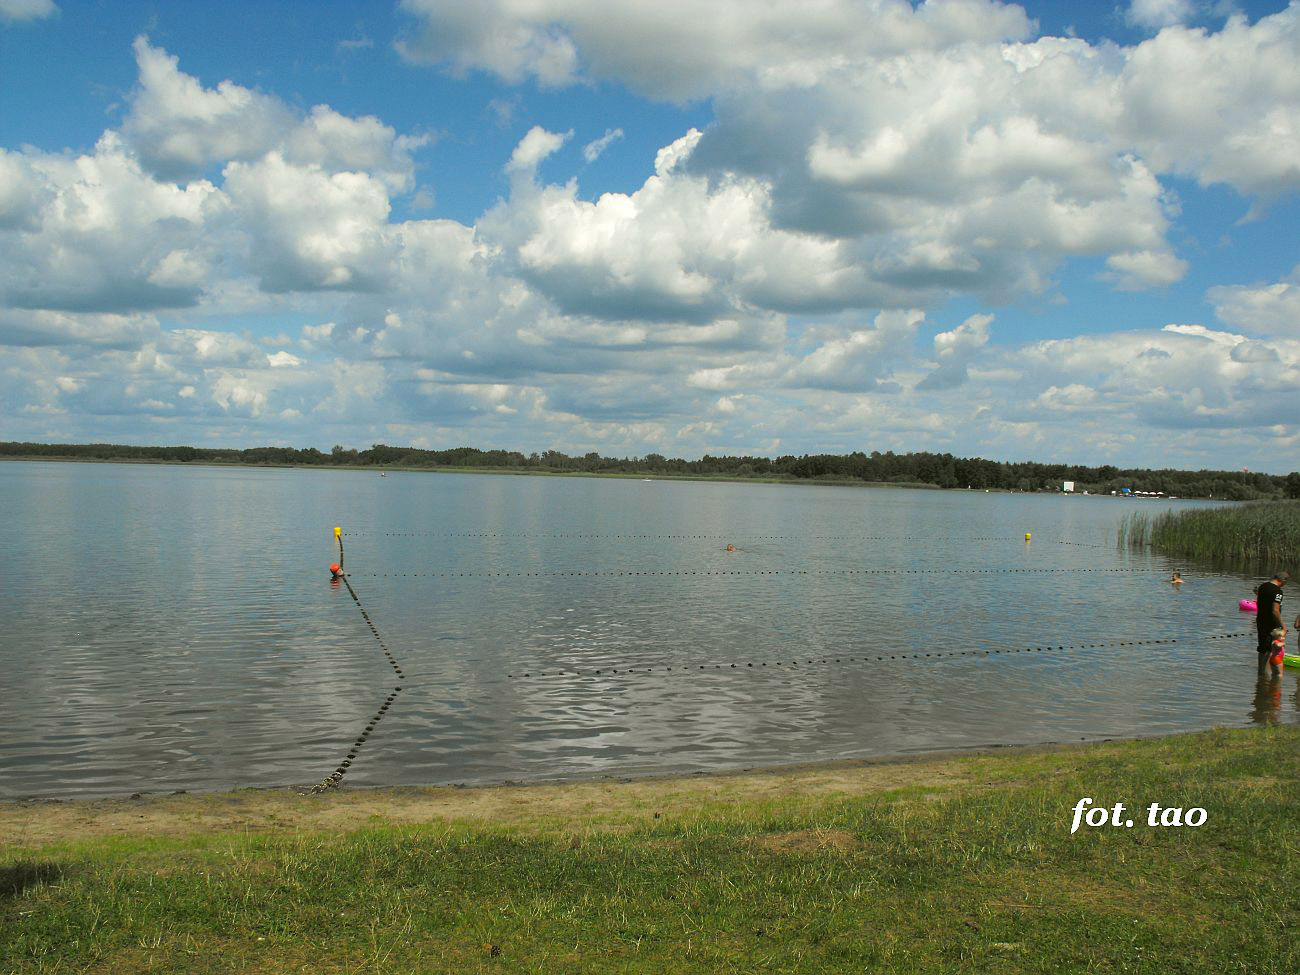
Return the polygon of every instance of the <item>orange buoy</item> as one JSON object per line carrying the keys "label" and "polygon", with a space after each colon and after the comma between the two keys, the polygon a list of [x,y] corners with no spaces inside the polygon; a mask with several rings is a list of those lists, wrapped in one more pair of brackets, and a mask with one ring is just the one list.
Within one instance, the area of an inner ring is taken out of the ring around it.
{"label": "orange buoy", "polygon": [[330,564],[330,570],[332,577],[337,578],[342,575],[342,569],[339,563]]}

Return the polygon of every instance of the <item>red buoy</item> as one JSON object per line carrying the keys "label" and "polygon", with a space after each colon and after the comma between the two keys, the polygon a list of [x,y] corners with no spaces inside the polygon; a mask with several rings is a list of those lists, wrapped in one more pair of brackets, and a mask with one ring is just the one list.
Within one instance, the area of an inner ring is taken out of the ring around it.
{"label": "red buoy", "polygon": [[333,578],[339,578],[342,574],[342,568],[338,563],[330,564],[330,570]]}

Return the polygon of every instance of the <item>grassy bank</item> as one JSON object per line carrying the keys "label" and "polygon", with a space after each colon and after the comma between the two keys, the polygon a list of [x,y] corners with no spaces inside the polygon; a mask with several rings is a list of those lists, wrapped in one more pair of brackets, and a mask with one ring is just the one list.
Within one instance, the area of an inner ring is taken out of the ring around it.
{"label": "grassy bank", "polygon": [[[0,971],[383,972],[393,971],[520,972],[918,971],[1289,972],[1300,970],[1300,944],[1294,936],[1300,869],[1300,728],[1276,728],[862,767],[846,765],[736,776],[481,790],[349,790],[319,798],[269,792],[56,804],[0,803],[6,847],[0,858]],[[1125,802],[1137,826],[1070,830],[1073,806],[1084,795],[1103,805]],[[1148,827],[1145,808],[1150,802],[1208,810],[1200,828]]]}
{"label": "grassy bank", "polygon": [[1300,500],[1261,502],[1228,507],[1173,511],[1154,516],[1140,512],[1130,513],[1122,519],[1119,531],[1119,547],[1152,547],[1168,556],[1201,560],[1258,574],[1270,573],[1280,568],[1290,569],[1300,550]]}

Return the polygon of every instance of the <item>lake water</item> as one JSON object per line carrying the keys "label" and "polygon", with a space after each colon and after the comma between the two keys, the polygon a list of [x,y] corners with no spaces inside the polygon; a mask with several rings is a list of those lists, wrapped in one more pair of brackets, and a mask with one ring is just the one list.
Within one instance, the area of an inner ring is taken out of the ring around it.
{"label": "lake water", "polygon": [[[1190,581],[1178,591],[1166,584],[1172,562],[1115,550],[1114,529],[1123,512],[1189,502],[791,485],[99,464],[0,463],[0,796],[78,796],[317,783],[352,752],[346,785],[475,783],[722,769],[999,744],[1075,741],[1300,720],[1296,675],[1257,680],[1250,619],[1235,607],[1255,581],[1182,567]],[[361,604],[329,577],[335,524],[343,527],[348,576]]]}

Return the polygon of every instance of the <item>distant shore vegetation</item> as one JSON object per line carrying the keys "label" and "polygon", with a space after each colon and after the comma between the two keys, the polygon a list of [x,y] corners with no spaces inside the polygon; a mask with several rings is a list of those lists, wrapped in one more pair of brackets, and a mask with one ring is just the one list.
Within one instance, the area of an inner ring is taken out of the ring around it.
{"label": "distant shore vegetation", "polygon": [[605,457],[595,452],[572,456],[553,450],[529,453],[468,447],[434,450],[376,444],[364,451],[336,446],[328,453],[318,449],[269,446],[244,449],[102,444],[59,444],[0,442],[0,458],[324,467],[367,467],[422,470],[494,470],[524,473],[635,475],[916,484],[948,489],[1001,490],[1028,492],[1059,492],[1071,481],[1074,493],[1109,494],[1113,492],[1244,501],[1300,497],[1300,473],[1281,475],[1243,471],[1121,469],[1107,464],[1098,467],[1030,462],[1012,463],[934,453],[853,452],[848,454],[783,455],[776,458],[706,455],[694,461],[651,453],[641,457]]}

